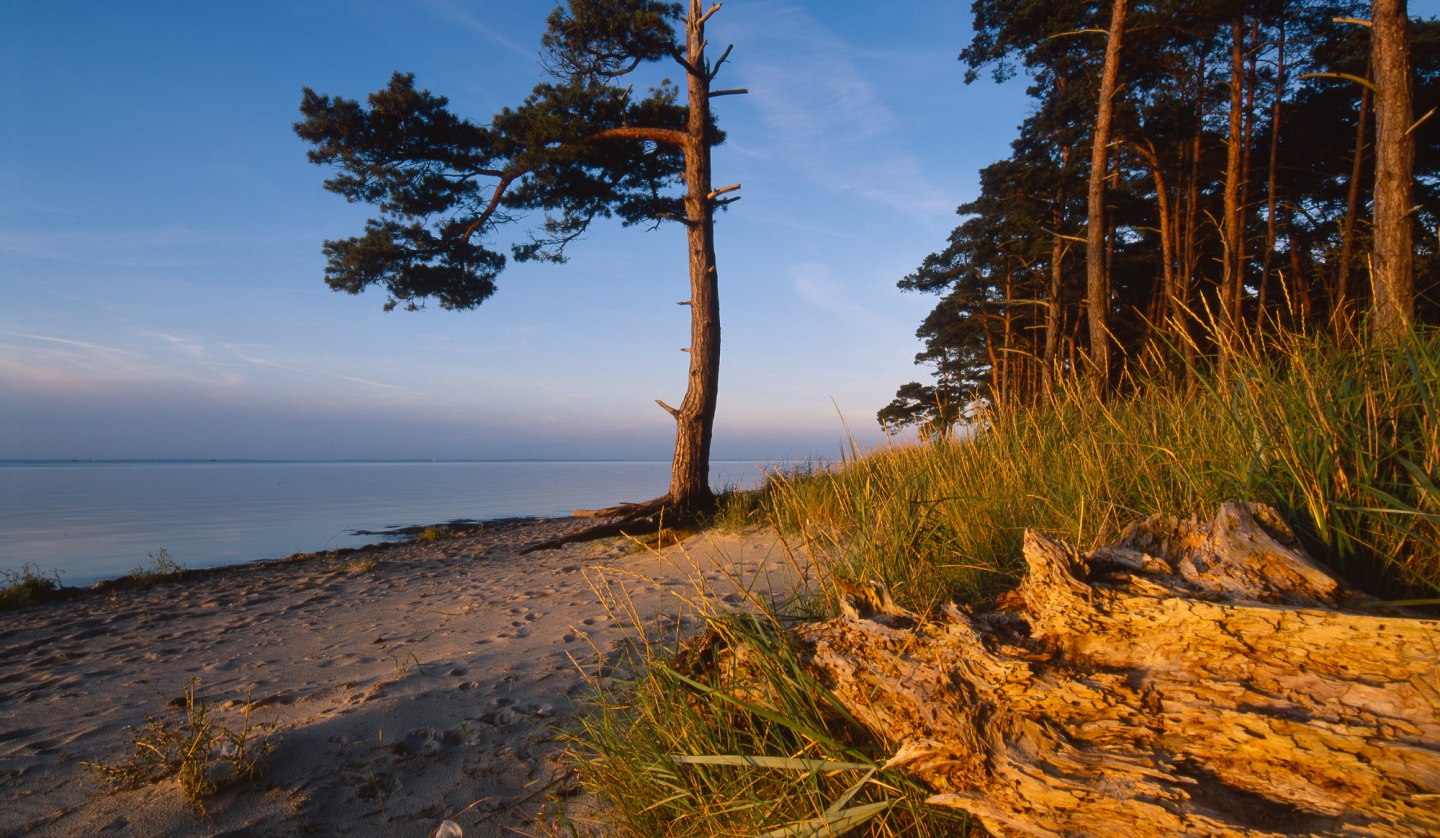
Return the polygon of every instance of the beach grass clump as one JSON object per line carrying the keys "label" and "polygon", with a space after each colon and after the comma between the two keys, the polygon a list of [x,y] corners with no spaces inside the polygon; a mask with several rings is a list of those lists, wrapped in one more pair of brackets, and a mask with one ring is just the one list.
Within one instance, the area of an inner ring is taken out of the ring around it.
{"label": "beach grass clump", "polygon": [[1171,368],[1131,382],[1125,394],[1097,402],[1081,381],[1067,386],[1039,405],[989,411],[962,434],[888,446],[835,464],[773,474],[761,489],[723,500],[717,520],[727,526],[749,525],[759,518],[803,547],[821,570],[816,597],[792,601],[787,613],[752,617],[710,612],[705,642],[674,655],[652,647],[625,682],[594,682],[595,704],[576,734],[586,781],[633,834],[798,834],[769,831],[868,805],[862,835],[961,831],[923,806],[928,792],[877,768],[894,749],[862,730],[809,674],[783,627],[804,616],[836,614],[841,580],[883,582],[901,606],[923,614],[946,600],[977,604],[1019,581],[1023,532],[1030,527],[1086,550],[1117,539],[1129,525],[1153,514],[1210,516],[1225,501],[1253,501],[1275,506],[1315,556],[1352,584],[1384,599],[1435,603],[1440,575],[1440,332],[1424,330],[1397,347],[1342,344],[1312,335],[1289,334],[1242,347],[1220,369]]}
{"label": "beach grass clump", "polygon": [[448,526],[428,526],[423,529],[416,535],[415,539],[420,542],[427,543],[431,543],[452,537],[452,531]]}
{"label": "beach grass clump", "polygon": [[188,569],[182,564],[175,560],[165,548],[161,548],[148,555],[150,564],[137,566],[123,579],[132,586],[145,587],[178,579],[185,575]]}
{"label": "beach grass clump", "polygon": [[247,701],[242,703],[239,727],[229,727],[218,721],[211,703],[197,697],[198,681],[192,678],[182,697],[170,703],[169,713],[159,716],[146,715],[144,727],[131,731],[132,753],[120,763],[84,763],[97,772],[106,790],[112,792],[131,790],[173,778],[177,780],[184,796],[197,816],[206,817],[205,800],[223,788],[257,779],[274,746],[251,719],[253,705]]}
{"label": "beach grass clump", "polygon": [[367,573],[374,570],[377,564],[374,556],[369,554],[366,554],[345,560],[341,564],[341,568],[345,571],[352,574]]}
{"label": "beach grass clump", "polygon": [[775,615],[711,613],[704,633],[687,641],[678,652],[647,644],[625,668],[633,676],[590,679],[595,712],[583,715],[572,737],[582,753],[582,784],[606,801],[605,829],[623,835],[825,835],[862,827],[871,835],[964,835],[965,821],[949,812],[924,806],[924,792],[904,776],[881,765],[895,743],[879,742],[852,719],[831,692],[808,672]]}
{"label": "beach grass clump", "polygon": [[59,600],[65,598],[65,590],[61,584],[58,571],[42,572],[38,566],[26,562],[19,570],[0,569],[0,611],[9,611],[20,610]]}

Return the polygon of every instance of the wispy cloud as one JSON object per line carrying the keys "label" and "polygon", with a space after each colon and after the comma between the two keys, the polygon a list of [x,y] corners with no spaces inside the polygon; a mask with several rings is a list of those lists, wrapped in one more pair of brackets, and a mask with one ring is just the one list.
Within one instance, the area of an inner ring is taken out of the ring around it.
{"label": "wispy cloud", "polygon": [[869,309],[859,302],[854,288],[848,286],[837,277],[831,265],[819,262],[804,262],[791,265],[786,269],[794,291],[802,302],[814,310],[842,321],[859,330],[869,332],[894,333],[898,325],[894,320]]}
{"label": "wispy cloud", "polygon": [[[392,403],[412,402],[427,397],[423,390],[360,376],[319,363],[267,356],[265,347],[228,343],[210,344],[198,337],[151,331],[132,332],[126,347],[58,336],[11,331],[0,333],[0,377],[55,389],[70,390],[123,387],[148,387],[161,383],[203,390],[232,390],[253,386],[263,388],[302,389],[318,396],[325,382],[338,386],[329,388],[330,396],[344,398],[344,391],[358,384],[373,398]],[[247,373],[246,368],[273,371]]]}
{"label": "wispy cloud", "polygon": [[417,398],[424,396],[424,392],[414,389],[355,376],[311,364],[268,358],[255,354],[254,350],[240,345],[227,343],[222,346],[237,358],[250,365],[297,374],[311,379],[341,381],[357,384],[394,395],[399,395]]}
{"label": "wispy cloud", "polygon": [[457,3],[452,0],[420,0],[419,5],[441,19],[464,28],[503,48],[529,59],[534,59],[537,50],[532,47],[527,47],[508,37],[473,14],[468,6]]}
{"label": "wispy cloud", "polygon": [[9,253],[43,260],[93,266],[136,268],[172,268],[198,265],[213,258],[213,249],[220,246],[288,243],[300,239],[291,233],[260,237],[254,235],[172,226],[139,229],[67,230],[42,229],[25,231],[12,229],[0,231],[0,253]]}
{"label": "wispy cloud", "polygon": [[766,129],[762,139],[748,138],[740,149],[772,161],[779,160],[831,191],[853,193],[879,204],[927,219],[950,212],[955,199],[926,177],[918,157],[906,149],[906,132],[873,80],[879,74],[866,67],[866,62],[906,63],[910,59],[861,48],[847,41],[800,7],[784,0],[737,7],[726,31],[744,46],[745,60],[734,67]]}
{"label": "wispy cloud", "polygon": [[[237,385],[240,381],[220,364],[204,362],[204,350],[196,344],[166,344],[166,351],[158,352],[142,343],[133,348],[57,336],[10,331],[0,333],[0,372],[12,378],[62,389],[76,389],[102,384],[106,386],[143,386],[162,381],[186,381],[213,386]],[[170,347],[179,345],[182,358],[177,361]]]}

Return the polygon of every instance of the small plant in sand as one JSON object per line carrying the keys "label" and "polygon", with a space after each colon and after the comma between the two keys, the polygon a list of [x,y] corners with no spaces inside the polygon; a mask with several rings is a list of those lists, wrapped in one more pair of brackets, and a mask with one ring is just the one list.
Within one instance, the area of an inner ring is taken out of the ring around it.
{"label": "small plant in sand", "polygon": [[64,596],[63,589],[60,583],[58,571],[42,572],[34,565],[27,563],[19,570],[0,569],[0,611],[6,611],[23,609],[60,599]]}
{"label": "small plant in sand", "polygon": [[344,561],[341,566],[343,570],[352,573],[362,573],[371,571],[375,568],[376,562],[373,556],[369,555],[365,555]]}
{"label": "small plant in sand", "polygon": [[416,536],[416,540],[427,543],[442,540],[451,537],[451,531],[448,527],[440,526],[429,526],[424,529]]}
{"label": "small plant in sand", "polygon": [[240,725],[234,729],[216,721],[211,703],[196,697],[198,681],[192,678],[182,697],[171,702],[169,714],[159,717],[147,715],[144,728],[132,729],[133,752],[121,763],[84,763],[97,771],[108,792],[115,792],[134,789],[171,778],[177,778],[185,797],[199,816],[206,816],[204,800],[223,787],[256,779],[273,747],[251,719],[252,704],[248,700],[242,705]]}
{"label": "small plant in sand", "polygon": [[185,566],[174,559],[165,548],[160,548],[155,552],[148,555],[151,561],[148,566],[144,565],[138,566],[126,577],[132,584],[139,586],[147,586],[174,579],[184,574],[188,570]]}

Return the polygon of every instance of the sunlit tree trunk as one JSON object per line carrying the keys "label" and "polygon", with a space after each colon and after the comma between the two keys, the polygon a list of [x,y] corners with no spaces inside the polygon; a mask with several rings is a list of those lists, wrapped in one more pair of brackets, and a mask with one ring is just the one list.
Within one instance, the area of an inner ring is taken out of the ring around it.
{"label": "sunlit tree trunk", "polygon": [[1287,83],[1286,48],[1287,43],[1282,4],[1282,19],[1280,23],[1274,96],[1271,113],[1271,138],[1267,168],[1266,213],[1266,232],[1265,247],[1259,281],[1256,320],[1257,327],[1263,329],[1266,315],[1267,296],[1276,248],[1278,225],[1276,217],[1277,199],[1277,174],[1281,128],[1281,114]]}
{"label": "sunlit tree trunk", "polygon": [[1232,22],[1231,58],[1226,165],[1223,186],[1222,235],[1224,249],[1219,306],[1220,360],[1222,374],[1234,349],[1240,321],[1240,306],[1243,284],[1243,219],[1241,190],[1244,135],[1243,113],[1245,68],[1244,61],[1244,22],[1238,15]]}
{"label": "sunlit tree trunk", "polygon": [[1413,118],[1407,0],[1372,0],[1372,63],[1376,93],[1376,170],[1373,220],[1375,245],[1372,270],[1374,295],[1373,334],[1382,343],[1397,344],[1409,331],[1414,311],[1413,192],[1414,145],[1410,130]]}
{"label": "sunlit tree trunk", "polygon": [[691,0],[687,23],[688,103],[689,107],[685,146],[686,194],[684,202],[688,232],[691,326],[690,362],[686,394],[678,409],[672,409],[677,429],[668,502],[676,508],[690,511],[710,508],[714,499],[709,483],[709,462],[718,390],[720,347],[719,295],[714,240],[714,197],[712,193],[711,144],[707,135],[710,121],[710,70],[705,55],[705,12],[700,0]]}
{"label": "sunlit tree trunk", "polygon": [[1043,386],[1046,397],[1054,394],[1063,363],[1061,357],[1063,298],[1063,264],[1068,245],[1062,232],[1067,200],[1066,184],[1069,167],[1071,149],[1068,145],[1061,148],[1060,180],[1055,197],[1055,206],[1052,216],[1052,236],[1045,318]]}
{"label": "sunlit tree trunk", "polygon": [[1086,258],[1087,268],[1087,300],[1092,371],[1096,396],[1103,398],[1109,392],[1111,371],[1111,339],[1109,331],[1109,312],[1111,304],[1110,275],[1106,247],[1105,183],[1108,166],[1108,147],[1110,140],[1114,96],[1118,77],[1119,57],[1127,10],[1127,0],[1113,0],[1102,75],[1099,90],[1089,179]]}

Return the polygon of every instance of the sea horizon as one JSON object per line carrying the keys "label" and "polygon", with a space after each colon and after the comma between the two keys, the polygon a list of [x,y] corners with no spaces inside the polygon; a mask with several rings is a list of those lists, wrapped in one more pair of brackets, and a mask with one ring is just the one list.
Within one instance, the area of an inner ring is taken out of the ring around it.
{"label": "sea horizon", "polygon": [[[384,542],[388,531],[456,522],[568,516],[574,510],[647,500],[664,494],[669,481],[670,460],[266,460],[186,459],[0,460],[0,572],[17,573],[29,567],[41,573],[60,572],[62,584],[83,585],[123,575],[149,564],[160,549],[186,567],[200,569]],[[716,490],[757,486],[768,472],[793,460],[712,460],[712,485]]]}

